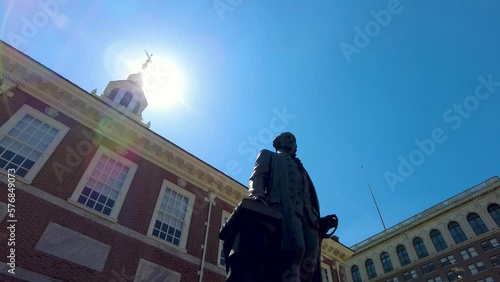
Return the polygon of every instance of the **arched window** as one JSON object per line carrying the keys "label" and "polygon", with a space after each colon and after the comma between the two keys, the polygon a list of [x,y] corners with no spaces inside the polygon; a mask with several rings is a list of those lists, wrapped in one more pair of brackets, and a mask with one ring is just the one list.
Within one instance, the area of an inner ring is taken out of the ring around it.
{"label": "arched window", "polygon": [[393,270],[393,268],[391,260],[387,252],[383,252],[380,257],[381,262],[385,273],[387,273]]}
{"label": "arched window", "polygon": [[467,240],[467,237],[461,227],[457,222],[453,221],[448,224],[448,229],[454,240],[456,244],[458,244]]}
{"label": "arched window", "polygon": [[359,267],[356,265],[354,265],[353,267],[352,265],[351,272],[353,280],[353,282],[362,282],[361,276],[360,274]]}
{"label": "arched window", "polygon": [[406,246],[400,245],[398,245],[396,250],[397,252],[398,257],[401,265],[402,266],[409,264],[411,262],[409,256],[405,247]]}
{"label": "arched window", "polygon": [[448,247],[442,235],[437,229],[433,229],[430,233],[430,236],[436,250],[438,252],[447,248]]}
{"label": "arched window", "polygon": [[371,259],[367,259],[369,260],[366,260],[365,265],[367,272],[369,280],[370,279],[376,278],[377,276],[376,270],[373,261]]}
{"label": "arched window", "polygon": [[109,99],[113,101],[116,97],[117,94],[119,90],[118,88],[114,88],[114,90],[113,88],[108,96]]}
{"label": "arched window", "polygon": [[428,256],[428,254],[427,250],[423,241],[420,237],[416,237],[413,241],[413,245],[417,254],[418,258],[420,259],[424,258]]}
{"label": "arched window", "polygon": [[120,104],[124,106],[124,107],[128,107],[128,106],[130,103],[133,97],[133,96],[132,92],[128,91],[127,91],[122,98],[120,102]]}
{"label": "arched window", "polygon": [[133,111],[131,111],[135,114],[137,114],[139,110],[141,105],[139,101],[137,101],[136,106],[135,104]]}
{"label": "arched window", "polygon": [[497,204],[492,204],[488,206],[488,211],[491,216],[499,227],[500,227],[500,206]]}
{"label": "arched window", "polygon": [[478,236],[485,233],[485,232],[489,231],[488,229],[480,217],[477,213],[472,213],[467,216],[467,220],[477,236]]}

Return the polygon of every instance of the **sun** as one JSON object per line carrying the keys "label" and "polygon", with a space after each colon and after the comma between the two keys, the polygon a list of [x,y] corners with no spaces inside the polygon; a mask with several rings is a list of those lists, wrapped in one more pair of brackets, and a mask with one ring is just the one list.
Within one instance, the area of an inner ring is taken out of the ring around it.
{"label": "sun", "polygon": [[143,84],[142,88],[148,102],[148,108],[159,109],[164,109],[168,107],[178,106],[178,104],[184,102],[185,86],[185,78],[182,69],[173,61],[161,56],[154,55],[152,58],[152,63],[148,64],[147,68],[140,70],[146,60],[127,60],[126,65],[129,70],[128,73],[137,73],[139,70],[142,74]]}

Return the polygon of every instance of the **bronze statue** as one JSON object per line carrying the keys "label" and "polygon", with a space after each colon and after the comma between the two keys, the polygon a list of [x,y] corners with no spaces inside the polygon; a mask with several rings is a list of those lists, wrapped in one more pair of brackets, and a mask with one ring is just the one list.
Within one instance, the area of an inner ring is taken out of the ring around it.
{"label": "bronze statue", "polygon": [[237,281],[242,282],[276,282],[280,281],[293,282],[321,282],[320,259],[321,243],[322,239],[332,236],[334,231],[327,234],[332,227],[336,229],[338,221],[335,214],[320,218],[319,203],[314,186],[302,163],[296,156],[297,147],[294,135],[288,132],[279,135],[273,142],[276,153],[264,149],[258,154],[249,183],[249,197],[241,202],[221,230],[220,237],[224,242],[224,252],[226,256],[227,282]]}

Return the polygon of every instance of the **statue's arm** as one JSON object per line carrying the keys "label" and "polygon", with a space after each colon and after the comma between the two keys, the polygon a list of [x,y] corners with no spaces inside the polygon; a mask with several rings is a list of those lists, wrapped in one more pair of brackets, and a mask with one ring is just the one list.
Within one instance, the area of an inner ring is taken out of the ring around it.
{"label": "statue's arm", "polygon": [[253,198],[264,199],[266,198],[266,193],[268,182],[270,176],[270,172],[271,160],[273,153],[267,150],[261,150],[258,155],[250,178],[249,185],[249,197]]}

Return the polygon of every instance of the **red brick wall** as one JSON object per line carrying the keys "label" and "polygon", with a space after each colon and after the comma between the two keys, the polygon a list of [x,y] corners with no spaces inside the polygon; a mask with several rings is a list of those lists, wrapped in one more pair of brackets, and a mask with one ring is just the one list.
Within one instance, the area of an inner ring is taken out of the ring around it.
{"label": "red brick wall", "polygon": [[[18,266],[39,273],[67,281],[132,281],[140,258],[147,260],[178,272],[182,274],[182,281],[197,281],[199,266],[169,254],[63,209],[20,190],[16,190],[16,201],[18,208],[16,215],[19,222],[16,228],[16,239],[19,243],[16,247]],[[101,135],[89,141],[88,129],[71,118],[60,113],[55,119],[71,128],[33,180],[32,185],[65,201],[70,198],[99,145],[103,146],[115,152],[118,145]],[[164,178],[176,184],[176,176],[129,151],[123,156],[139,165],[120,211],[117,223],[145,235],[149,227]],[[34,248],[44,230],[51,221],[81,233],[112,246],[103,273],[99,272],[38,252]],[[208,209],[208,203],[203,200],[208,194],[189,182],[185,188],[196,196],[186,248],[187,253],[201,259]],[[0,97],[0,126],[25,103],[42,112],[46,109],[44,104],[19,90],[15,90],[16,95],[12,98]],[[217,205],[213,206],[206,261],[217,264],[219,246],[218,233],[223,208],[231,212],[232,206],[217,199]],[[205,270],[204,281],[224,281],[222,276]],[[0,199],[7,199],[6,184],[0,183]],[[8,250],[6,244],[1,244],[0,255],[5,258]],[[6,233],[6,221],[0,223],[0,236]]]}

